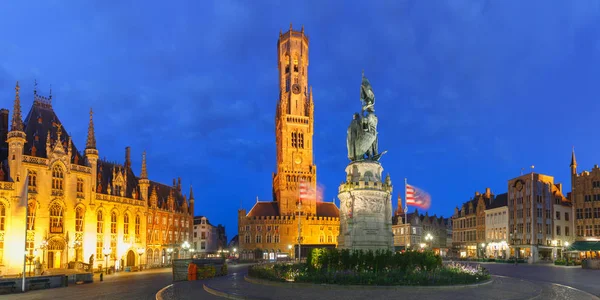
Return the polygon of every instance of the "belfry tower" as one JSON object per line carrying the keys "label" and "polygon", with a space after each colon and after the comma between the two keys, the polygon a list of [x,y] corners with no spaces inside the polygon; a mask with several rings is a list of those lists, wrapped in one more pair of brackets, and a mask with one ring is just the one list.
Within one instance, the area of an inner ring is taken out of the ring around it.
{"label": "belfry tower", "polygon": [[[312,89],[308,84],[308,59],[309,39],[304,33],[304,27],[299,31],[294,31],[291,24],[288,32],[280,34],[277,45],[280,92],[276,110],[276,127],[277,169],[273,176],[273,188],[274,200],[278,203],[280,215],[292,215],[297,209],[299,192],[298,188],[301,180],[307,181],[314,190],[316,186],[316,167],[313,161],[314,105],[312,95]],[[302,210],[304,214],[316,215],[316,200],[302,202]]]}

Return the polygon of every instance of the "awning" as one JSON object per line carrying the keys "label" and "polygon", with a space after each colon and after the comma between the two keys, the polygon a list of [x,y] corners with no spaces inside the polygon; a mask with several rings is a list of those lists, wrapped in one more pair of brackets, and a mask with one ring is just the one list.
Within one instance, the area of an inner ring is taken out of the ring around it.
{"label": "awning", "polygon": [[567,251],[600,251],[600,241],[577,241],[567,248]]}

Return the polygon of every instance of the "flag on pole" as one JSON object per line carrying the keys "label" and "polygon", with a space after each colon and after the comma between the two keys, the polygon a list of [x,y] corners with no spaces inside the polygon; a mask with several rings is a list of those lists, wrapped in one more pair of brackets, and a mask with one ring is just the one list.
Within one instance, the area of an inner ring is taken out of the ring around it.
{"label": "flag on pole", "polygon": [[[24,244],[23,260],[22,283],[22,291],[25,292],[26,273],[27,255],[27,241],[28,219],[29,212],[28,209],[28,191],[29,177],[30,176],[26,175],[20,197],[21,197],[20,202],[20,206],[25,208],[25,221]],[[25,170],[25,174],[28,174],[27,170]]]}
{"label": "flag on pole", "polygon": [[412,185],[406,184],[406,205],[415,206],[424,209],[429,209],[431,202],[431,196],[426,192]]}
{"label": "flag on pole", "polygon": [[299,184],[299,199],[301,203],[304,200],[315,200],[318,202],[322,202],[323,200],[323,189],[322,185],[318,184],[317,183],[316,188],[313,188],[309,182],[305,180],[301,180]]}

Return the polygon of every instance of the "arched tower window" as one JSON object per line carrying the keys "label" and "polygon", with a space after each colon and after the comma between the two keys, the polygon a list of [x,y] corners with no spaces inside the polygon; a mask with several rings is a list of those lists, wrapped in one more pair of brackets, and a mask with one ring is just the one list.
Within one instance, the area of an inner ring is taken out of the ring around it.
{"label": "arched tower window", "polygon": [[62,233],[63,231],[63,207],[58,203],[53,203],[49,209],[50,213],[50,233]]}
{"label": "arched tower window", "polygon": [[83,208],[80,206],[76,208],[76,216],[75,231],[78,232],[83,232],[83,228],[84,212]]}
{"label": "arched tower window", "polygon": [[63,171],[61,167],[57,165],[53,167],[52,174],[52,195],[62,195],[63,193],[64,179],[64,175]]}
{"label": "arched tower window", "polygon": [[[103,234],[104,230],[103,231],[104,223],[103,213],[102,211],[98,211],[97,214],[97,233],[99,234]],[[102,255],[100,252],[100,256]],[[103,250],[99,251],[102,252],[102,251]]]}
{"label": "arched tower window", "polygon": [[117,232],[117,217],[116,212],[112,212],[111,215],[111,234],[116,234]]}

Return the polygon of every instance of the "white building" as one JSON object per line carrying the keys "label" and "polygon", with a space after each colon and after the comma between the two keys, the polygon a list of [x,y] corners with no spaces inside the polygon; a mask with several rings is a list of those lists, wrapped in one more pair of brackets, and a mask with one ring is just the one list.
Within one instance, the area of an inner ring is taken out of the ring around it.
{"label": "white building", "polygon": [[218,236],[217,227],[212,225],[206,217],[202,216],[198,216],[194,218],[193,238],[192,240],[193,242],[192,247],[197,257],[204,257],[210,254],[215,254],[218,249]]}
{"label": "white building", "polygon": [[509,238],[508,234],[509,230],[509,224],[507,200],[507,194],[505,193],[496,196],[494,200],[485,211],[485,232],[486,236],[485,251],[485,256],[488,258],[506,259],[510,257]]}
{"label": "white building", "polygon": [[564,198],[557,195],[554,205],[554,239],[552,243],[555,247],[553,253],[553,260],[561,258],[563,249],[575,241],[574,223],[573,212],[571,202]]}

